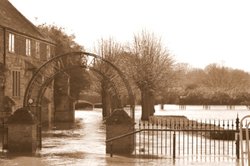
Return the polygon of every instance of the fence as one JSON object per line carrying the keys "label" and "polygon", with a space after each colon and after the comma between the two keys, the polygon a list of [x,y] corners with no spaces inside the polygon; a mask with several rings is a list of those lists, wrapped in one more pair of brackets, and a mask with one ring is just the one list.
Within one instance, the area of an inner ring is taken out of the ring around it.
{"label": "fence", "polygon": [[157,117],[149,121],[151,122],[139,122],[138,128],[141,132],[138,133],[135,140],[135,149],[134,154],[140,156],[148,156],[146,157],[155,156],[161,157],[166,156],[172,156],[174,159],[176,156],[187,155],[220,155],[235,156],[239,157],[239,147],[238,140],[235,139],[235,134],[238,133],[238,121],[230,120],[225,121],[217,120],[213,120],[199,121],[189,120],[184,117],[170,117],[166,118],[162,117]]}
{"label": "fence", "polygon": [[[239,119],[233,120],[206,120],[202,121],[194,120],[190,120],[184,117],[180,116],[173,116],[169,117],[159,116],[157,117],[151,118],[149,122],[144,121],[140,121],[136,126],[136,132],[128,133],[127,137],[128,135],[135,135],[134,144],[134,151],[132,155],[137,157],[150,158],[159,158],[170,157],[175,158],[180,156],[193,155],[213,155],[228,156],[233,157],[239,159],[239,137],[237,137],[239,130]],[[127,136],[123,136],[116,139],[120,139]],[[116,141],[115,137],[112,141]]]}

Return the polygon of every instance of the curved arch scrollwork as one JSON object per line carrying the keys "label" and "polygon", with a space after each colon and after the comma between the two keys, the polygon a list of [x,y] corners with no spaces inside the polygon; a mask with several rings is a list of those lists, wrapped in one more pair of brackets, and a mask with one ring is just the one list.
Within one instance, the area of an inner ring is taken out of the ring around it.
{"label": "curved arch scrollwork", "polygon": [[[42,97],[50,82],[59,74],[66,71],[76,67],[86,68],[84,69],[90,70],[102,76],[110,82],[113,89],[115,95],[119,98],[119,92],[126,90],[129,101],[130,107],[130,115],[134,120],[134,96],[131,88],[128,81],[120,69],[113,64],[109,61],[95,54],[86,52],[73,52],[57,56],[44,63],[35,73],[31,79],[26,89],[24,97],[23,106],[26,107],[38,107],[41,105],[41,101]],[[95,67],[97,62],[105,64],[111,68],[116,78],[120,77],[120,83],[122,82],[124,87],[122,90],[120,85],[119,86],[115,85],[115,82],[106,74]]]}

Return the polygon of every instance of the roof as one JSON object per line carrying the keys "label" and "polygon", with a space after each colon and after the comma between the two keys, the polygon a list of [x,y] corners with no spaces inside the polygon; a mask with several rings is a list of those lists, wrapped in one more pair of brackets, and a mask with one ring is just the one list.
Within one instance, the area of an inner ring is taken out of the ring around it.
{"label": "roof", "polygon": [[42,40],[52,43],[54,43],[51,39],[44,35],[40,32],[39,31],[35,25],[34,25],[17,10],[8,0],[0,0],[0,26],[4,27],[11,30],[15,31],[28,36],[36,38]]}

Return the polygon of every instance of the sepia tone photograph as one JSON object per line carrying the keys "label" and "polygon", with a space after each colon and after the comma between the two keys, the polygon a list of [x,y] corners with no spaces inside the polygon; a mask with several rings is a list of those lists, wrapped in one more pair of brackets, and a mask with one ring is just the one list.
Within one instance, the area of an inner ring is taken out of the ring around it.
{"label": "sepia tone photograph", "polygon": [[249,140],[250,116],[250,68],[249,61],[250,26],[249,21],[250,17],[249,2],[244,0],[72,0],[0,0],[0,166],[164,166],[250,166],[250,144]]}

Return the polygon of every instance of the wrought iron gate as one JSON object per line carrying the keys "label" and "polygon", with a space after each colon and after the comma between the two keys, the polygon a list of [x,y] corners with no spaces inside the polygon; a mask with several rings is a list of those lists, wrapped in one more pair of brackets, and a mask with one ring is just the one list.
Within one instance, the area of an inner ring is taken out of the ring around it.
{"label": "wrought iron gate", "polygon": [[152,118],[149,122],[141,121],[137,124],[136,128],[137,128],[134,132],[130,133],[106,141],[111,143],[117,140],[130,135],[135,135],[134,144],[134,151],[132,155],[136,157],[151,158],[163,158],[168,157],[174,158],[184,156],[199,156],[203,155],[224,156],[228,156],[239,159],[239,137],[235,137],[239,134],[239,119],[233,120],[189,120],[185,118],[175,117],[174,116],[165,118],[163,117],[158,117]]}

